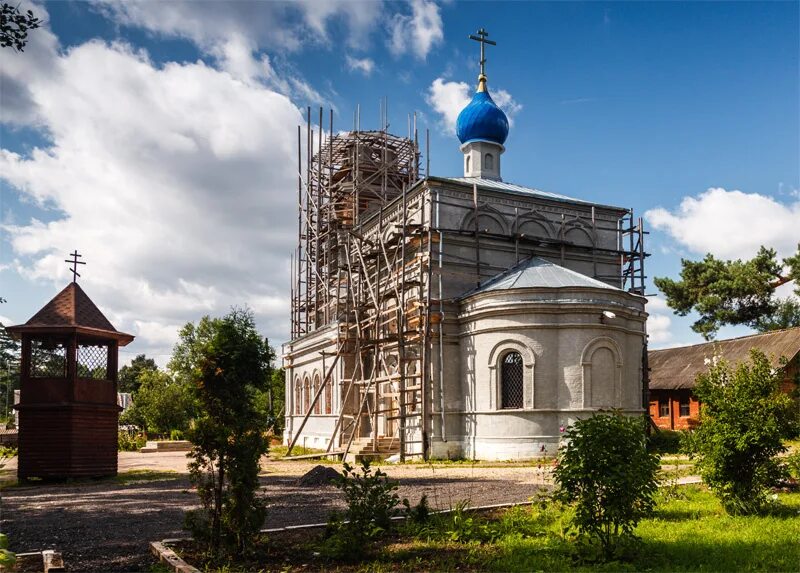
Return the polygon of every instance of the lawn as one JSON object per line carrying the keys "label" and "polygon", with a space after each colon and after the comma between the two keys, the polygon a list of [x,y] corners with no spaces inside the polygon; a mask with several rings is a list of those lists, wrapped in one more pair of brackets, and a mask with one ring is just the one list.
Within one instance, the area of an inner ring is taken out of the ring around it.
{"label": "lawn", "polygon": [[260,557],[241,565],[244,569],[259,568],[298,571],[302,570],[379,571],[431,570],[444,571],[734,571],[800,571],[800,493],[778,494],[775,508],[770,515],[755,517],[730,517],[724,513],[718,501],[703,486],[685,486],[661,494],[655,516],[640,523],[637,532],[642,544],[628,552],[623,560],[599,564],[586,549],[580,549],[568,527],[569,511],[548,502],[485,514],[465,512],[433,517],[424,525],[401,525],[396,533],[370,548],[362,558],[348,563],[326,559],[325,543],[318,532],[299,533],[269,540],[259,550]]}
{"label": "lawn", "polygon": [[[579,571],[601,570],[662,571],[800,571],[800,494],[779,494],[775,511],[770,516],[750,517],[732,517],[725,514],[716,498],[700,486],[687,486],[678,490],[678,496],[670,499],[661,498],[655,515],[638,526],[637,534],[643,542],[623,561],[601,564],[584,561],[587,554],[578,551],[565,530],[569,518],[562,512],[546,507],[512,510],[517,524],[492,543],[467,543],[464,551],[454,551],[454,544],[434,540],[416,543],[416,547],[388,548],[378,560],[394,569],[399,563],[392,557],[401,555],[404,560],[427,554],[423,568],[441,569],[470,568],[500,571],[572,570]],[[495,519],[501,521],[509,520],[509,511]],[[368,568],[380,569],[382,564],[374,563]],[[484,525],[473,523],[473,529]]]}

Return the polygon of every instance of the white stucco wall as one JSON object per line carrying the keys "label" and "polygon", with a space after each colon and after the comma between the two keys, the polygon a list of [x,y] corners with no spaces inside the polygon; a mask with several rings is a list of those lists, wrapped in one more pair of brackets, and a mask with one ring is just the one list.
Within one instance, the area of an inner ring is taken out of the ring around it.
{"label": "white stucco wall", "polygon": [[[460,314],[459,381],[453,385],[449,371],[445,375],[447,387],[460,386],[463,398],[459,409],[446,408],[445,417],[450,420],[446,442],[434,433],[431,452],[434,457],[463,457],[481,459],[525,459],[555,454],[561,434],[560,428],[601,409],[619,409],[631,414],[641,412],[641,354],[644,341],[644,299],[619,291],[585,288],[525,289],[480,294],[465,300]],[[519,352],[523,359],[523,408],[502,410],[500,402],[501,359],[509,351]],[[603,310],[612,310],[617,316],[612,319],[601,318]]]}

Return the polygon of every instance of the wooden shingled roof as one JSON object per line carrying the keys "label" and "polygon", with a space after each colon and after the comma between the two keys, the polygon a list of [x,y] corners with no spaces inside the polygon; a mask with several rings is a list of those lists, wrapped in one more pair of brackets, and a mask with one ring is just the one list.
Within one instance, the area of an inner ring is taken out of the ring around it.
{"label": "wooden shingled roof", "polygon": [[77,330],[86,334],[111,337],[125,344],[133,340],[133,336],[116,330],[115,328],[77,283],[72,282],[59,293],[23,325],[13,326],[6,328],[10,333],[58,331],[63,330]]}
{"label": "wooden shingled roof", "polygon": [[694,387],[697,375],[708,370],[708,361],[717,355],[734,365],[748,359],[750,350],[754,348],[761,350],[776,368],[779,364],[782,356],[791,361],[800,356],[800,327],[794,328],[689,346],[649,351],[648,356],[650,371],[650,389],[661,390],[690,389]]}

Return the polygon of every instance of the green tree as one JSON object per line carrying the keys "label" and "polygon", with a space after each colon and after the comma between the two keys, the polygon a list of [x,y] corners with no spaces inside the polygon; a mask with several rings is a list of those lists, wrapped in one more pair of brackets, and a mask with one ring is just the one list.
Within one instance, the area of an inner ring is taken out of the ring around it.
{"label": "green tree", "polygon": [[698,376],[694,391],[701,403],[700,426],[689,436],[688,448],[698,459],[696,466],[705,482],[720,499],[726,511],[732,514],[751,514],[760,512],[766,507],[768,488],[782,476],[782,468],[775,456],[784,451],[783,438],[792,435],[796,423],[792,401],[780,388],[782,377],[781,369],[774,369],[765,355],[756,348],[750,352],[750,361],[741,363],[734,370],[723,359],[712,364],[708,372]]}
{"label": "green tree", "polygon": [[4,325],[0,322],[0,400],[2,404],[2,414],[4,419],[7,420],[12,417],[13,396],[14,390],[19,389],[20,377],[19,378],[20,356],[20,343],[14,339],[6,330]]}
{"label": "green tree", "polygon": [[25,12],[21,12],[18,7],[7,3],[0,4],[0,47],[11,47],[17,51],[22,52],[27,42],[28,32],[41,26],[42,22],[30,9]]}
{"label": "green tree", "polygon": [[126,365],[121,368],[118,373],[118,387],[120,392],[128,392],[134,394],[138,391],[140,384],[139,378],[142,373],[149,371],[153,372],[158,370],[158,366],[153,359],[147,358],[145,354],[139,354],[132,360],[130,365]]}
{"label": "green tree", "polygon": [[721,260],[708,253],[702,261],[681,260],[682,268],[679,282],[665,277],[654,278],[655,285],[667,296],[667,303],[677,315],[685,316],[694,310],[701,316],[691,327],[710,341],[722,325],[746,325],[761,332],[777,329],[800,326],[800,304],[791,298],[781,299],[775,297],[775,289],[779,286],[794,281],[796,295],[800,295],[800,245],[798,243],[798,253],[778,262],[776,251],[762,246],[756,256],[749,260]]}
{"label": "green tree", "polygon": [[272,371],[270,379],[270,386],[268,392],[268,410],[270,419],[269,423],[276,434],[280,434],[285,426],[285,372],[284,368],[277,368]]}
{"label": "green tree", "polygon": [[133,424],[141,427],[145,432],[166,435],[173,430],[186,431],[194,414],[195,406],[190,387],[184,382],[173,377],[169,373],[157,370],[143,370],[138,379],[140,386],[133,398],[133,404],[122,416],[120,422],[124,424]]}
{"label": "green tree", "polygon": [[260,457],[268,451],[268,440],[265,434],[266,420],[264,413],[257,408],[256,394],[266,390],[270,378],[272,353],[267,341],[259,337],[251,311],[235,309],[222,318],[203,317],[197,325],[190,323],[183,328],[173,354],[172,368],[190,378],[199,415],[189,433],[193,446],[191,453],[190,478],[197,486],[203,508],[187,514],[187,525],[198,539],[207,541],[209,551],[214,555],[244,550],[263,524],[266,508],[264,501],[257,495]]}
{"label": "green tree", "polygon": [[629,417],[616,413],[595,415],[590,418],[579,420],[568,429],[565,435],[565,443],[559,451],[554,477],[558,487],[556,498],[575,505],[574,522],[580,533],[598,541],[606,558],[611,558],[622,540],[633,539],[633,531],[640,520],[650,514],[654,506],[654,496],[657,489],[656,473],[659,468],[659,459],[656,454],[648,452],[644,420],[640,417]]}

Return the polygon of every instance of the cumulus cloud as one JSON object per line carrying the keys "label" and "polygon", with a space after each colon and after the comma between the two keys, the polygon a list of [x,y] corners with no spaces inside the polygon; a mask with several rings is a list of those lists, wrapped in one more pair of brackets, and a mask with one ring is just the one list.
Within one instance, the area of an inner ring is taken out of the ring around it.
{"label": "cumulus cloud", "polygon": [[682,246],[697,254],[711,253],[718,257],[729,259],[753,257],[761,245],[775,248],[780,256],[786,256],[796,251],[800,235],[800,201],[792,203],[782,203],[769,196],[735,190],[728,191],[722,188],[711,188],[695,197],[684,197],[677,209],[671,210],[660,207],[646,211],[645,216],[652,227],[665,232]]}
{"label": "cumulus cloud", "polygon": [[[457,117],[461,110],[468,104],[475,88],[464,82],[448,81],[440,77],[434,80],[427,90],[426,101],[439,117],[442,130],[447,133],[454,133]],[[513,125],[513,118],[522,108],[505,89],[494,90],[490,89],[494,101],[507,115],[509,123]]]}
{"label": "cumulus cloud", "polygon": [[346,62],[347,66],[350,71],[357,71],[366,76],[370,76],[375,68],[375,62],[369,58],[355,58],[348,54],[346,57]]}
{"label": "cumulus cloud", "polygon": [[[10,48],[5,49],[0,71],[0,122],[10,125],[28,125],[40,123],[37,104],[28,86],[32,79],[43,78],[53,73],[54,61],[53,56],[58,46],[58,40],[48,27],[44,26],[29,34],[24,52],[11,55],[7,53]],[[50,18],[44,6],[30,3],[23,3],[18,6],[21,11],[32,9],[41,20],[46,21]]]}
{"label": "cumulus cloud", "polygon": [[329,30],[334,23],[339,23],[345,34],[345,43],[353,49],[361,49],[368,44],[369,34],[383,18],[377,2],[299,0],[295,2],[225,2],[177,0],[158,4],[157,10],[149,0],[130,0],[123,2],[112,0],[98,0],[94,5],[106,16],[123,25],[143,28],[159,35],[188,39],[213,58],[218,66],[241,81],[263,83],[281,93],[305,102],[333,107],[329,97],[322,95],[292,69],[286,66],[276,71],[274,61],[264,52],[293,52],[312,46],[329,46],[331,42]]}
{"label": "cumulus cloud", "polygon": [[226,43],[230,37],[245,37],[250,44],[264,48],[294,51],[308,45],[330,43],[329,28],[334,21],[342,24],[347,33],[347,44],[353,47],[363,46],[367,42],[368,34],[381,19],[381,5],[373,1],[332,0],[324,2],[317,0],[300,0],[293,2],[225,2],[181,0],[159,3],[156,9],[150,0],[96,0],[95,4],[103,13],[121,24],[140,27],[162,35],[184,37],[202,47],[209,48]]}
{"label": "cumulus cloud", "polygon": [[177,326],[206,314],[223,314],[233,305],[251,305],[261,329],[277,342],[287,337],[288,254],[293,248],[296,192],[296,126],[302,122],[301,113],[286,96],[257,83],[247,83],[201,62],[155,66],[145,53],[124,45],[92,41],[60,54],[52,44],[47,73],[21,77],[42,128],[47,132],[51,143],[24,156],[7,149],[0,150],[0,176],[26,198],[48,211],[48,221],[22,221],[2,227],[11,245],[16,271],[33,280],[51,280],[61,285],[70,278],[62,261],[69,250],[77,247],[88,262],[81,284],[117,327],[138,335],[137,347],[168,355]]}
{"label": "cumulus cloud", "polygon": [[649,336],[649,342],[657,346],[662,346],[672,341],[672,331],[671,333],[672,320],[669,315],[672,311],[667,305],[665,300],[659,296],[648,297],[647,308],[649,315],[647,321],[647,332]]}
{"label": "cumulus cloud", "polygon": [[439,7],[434,1],[422,0],[412,0],[410,4],[411,8],[411,14],[404,14],[398,13],[389,19],[388,29],[389,35],[387,42],[389,49],[396,57],[406,53],[411,53],[421,60],[425,60],[431,49],[442,42],[444,38],[442,20]]}

